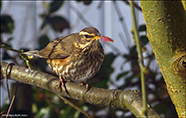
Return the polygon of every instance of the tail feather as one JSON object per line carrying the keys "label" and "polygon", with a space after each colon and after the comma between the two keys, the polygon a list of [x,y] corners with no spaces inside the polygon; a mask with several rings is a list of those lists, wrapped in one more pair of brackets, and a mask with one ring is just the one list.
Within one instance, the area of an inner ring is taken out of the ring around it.
{"label": "tail feather", "polygon": [[38,54],[38,50],[33,51],[24,52],[21,54],[26,54],[30,55],[39,56]]}

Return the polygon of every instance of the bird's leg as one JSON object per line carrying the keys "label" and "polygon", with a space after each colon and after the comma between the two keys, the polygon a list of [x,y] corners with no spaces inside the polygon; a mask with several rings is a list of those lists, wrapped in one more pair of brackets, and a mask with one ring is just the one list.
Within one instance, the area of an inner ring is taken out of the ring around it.
{"label": "bird's leg", "polygon": [[59,83],[58,88],[61,88],[61,84],[62,86],[66,92],[67,95],[68,93],[68,92],[65,85],[65,81],[62,76],[59,76]]}

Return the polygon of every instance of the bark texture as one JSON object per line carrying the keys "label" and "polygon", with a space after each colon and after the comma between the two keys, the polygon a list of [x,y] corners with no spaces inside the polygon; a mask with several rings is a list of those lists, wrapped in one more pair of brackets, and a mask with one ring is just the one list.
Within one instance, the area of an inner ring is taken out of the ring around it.
{"label": "bark texture", "polygon": [[156,1],[152,0],[148,1],[143,1],[143,0],[139,2],[141,2],[142,10],[145,20],[147,28],[147,36],[149,39],[153,49],[153,51],[157,60],[165,81],[167,86],[168,92],[176,108],[179,117],[186,117],[186,14],[183,5],[181,1]]}

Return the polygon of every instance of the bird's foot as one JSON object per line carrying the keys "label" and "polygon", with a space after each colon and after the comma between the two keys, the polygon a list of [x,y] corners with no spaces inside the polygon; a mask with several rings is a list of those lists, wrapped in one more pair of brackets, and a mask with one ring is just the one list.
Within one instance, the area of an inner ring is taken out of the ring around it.
{"label": "bird's foot", "polygon": [[69,94],[66,88],[65,83],[66,81],[62,78],[64,77],[59,76],[59,82],[58,89],[61,89],[61,85],[63,87],[66,93],[66,94],[70,95]]}

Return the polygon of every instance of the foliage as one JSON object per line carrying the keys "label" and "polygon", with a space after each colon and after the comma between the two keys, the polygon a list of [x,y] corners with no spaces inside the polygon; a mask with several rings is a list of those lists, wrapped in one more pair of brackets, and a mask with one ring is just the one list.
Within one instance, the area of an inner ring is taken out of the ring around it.
{"label": "foliage", "polygon": [[[93,78],[87,81],[92,86],[100,88],[109,88],[110,85],[114,86],[117,89],[131,89],[129,88],[141,89],[140,78],[140,69],[138,63],[138,58],[136,50],[136,46],[131,46],[128,50],[129,53],[121,55],[116,55],[112,53],[106,54],[104,61],[100,70]],[[156,67],[158,65],[154,65],[155,58],[153,53],[147,53],[148,48],[147,50],[146,46],[150,45],[145,33],[145,35],[140,35],[141,45],[145,54],[146,54],[145,59],[147,62],[147,67],[149,72],[146,75],[146,81],[148,97],[148,103],[153,106],[156,111],[163,116],[168,117],[172,116],[176,116],[176,112],[167,92],[166,87],[161,74]],[[33,98],[32,105],[32,116],[38,117],[42,117],[46,115],[50,116],[69,117],[85,117],[81,113],[62,101],[58,96],[53,93],[33,87],[33,91],[32,94]],[[48,25],[52,27],[55,32],[63,32],[65,28],[70,28],[70,25],[67,19],[62,16],[58,16],[53,14],[55,12],[60,9],[63,5],[64,1],[59,2],[54,1],[49,4],[47,8],[48,12],[46,13],[42,13],[40,16],[43,20],[42,24],[40,28],[41,30]],[[115,110],[108,108],[104,108],[74,100],[69,100],[81,108],[90,113],[94,117],[118,117],[117,112],[121,112],[122,115],[120,117],[124,117],[127,111],[122,111],[117,109]],[[15,26],[14,21],[10,15],[1,15],[1,34],[13,33],[14,27]],[[47,65],[44,59],[35,58],[31,60],[31,64],[35,69],[55,75],[54,73],[47,69]],[[122,55],[123,63],[119,68],[123,71],[116,76],[115,82],[111,78],[111,74],[116,70],[111,66],[116,59]],[[25,62],[19,63],[17,59],[17,55],[13,56],[9,54],[7,50],[3,50],[2,55],[2,60],[10,60],[19,65],[25,66]],[[38,45],[39,43],[38,49],[42,49],[51,39],[48,38],[47,34],[43,34],[38,39]],[[1,39],[1,43],[5,44],[11,47],[11,41],[15,39],[11,38],[4,40],[6,39]],[[139,32],[146,32],[146,26],[142,24],[139,28]],[[78,2],[82,2],[86,5],[90,5],[93,1],[75,0]],[[9,105],[5,104],[1,107],[2,111],[7,110],[8,106]],[[131,69],[127,70],[123,69],[125,64],[129,64]],[[96,114],[101,110],[106,112],[104,116]],[[123,83],[123,84],[119,86],[114,83],[119,81]],[[131,113],[128,117],[134,117]],[[23,50],[29,50],[28,48]],[[19,60],[23,60],[20,57]]]}
{"label": "foliage", "polygon": [[68,22],[64,17],[60,16],[56,16],[56,14],[54,17],[53,13],[57,11],[63,4],[64,1],[59,1],[56,0],[52,1],[49,5],[48,3],[48,7],[46,4],[46,6],[48,9],[48,13],[43,13],[39,16],[44,20],[42,25],[41,28],[42,29],[48,24],[52,26],[53,29],[57,32],[64,32],[62,31],[66,28],[70,28],[70,26]]}
{"label": "foliage", "polygon": [[1,15],[0,20],[1,18],[1,24],[2,22],[1,27],[1,33],[12,33],[14,29],[14,22],[11,16],[7,15]]}

